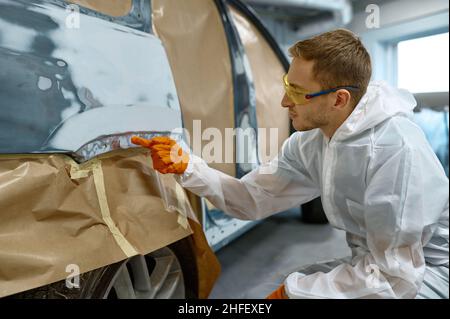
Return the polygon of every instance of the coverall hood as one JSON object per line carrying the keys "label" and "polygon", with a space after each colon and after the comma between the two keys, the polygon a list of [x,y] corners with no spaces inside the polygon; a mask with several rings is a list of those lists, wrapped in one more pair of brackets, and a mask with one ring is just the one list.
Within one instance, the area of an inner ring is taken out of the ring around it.
{"label": "coverall hood", "polygon": [[344,141],[363,132],[371,129],[385,120],[397,115],[405,116],[411,119],[413,118],[413,109],[416,107],[417,103],[413,95],[406,90],[394,88],[383,81],[378,81],[370,83],[365,94],[347,119],[338,129],[333,137],[334,141]]}

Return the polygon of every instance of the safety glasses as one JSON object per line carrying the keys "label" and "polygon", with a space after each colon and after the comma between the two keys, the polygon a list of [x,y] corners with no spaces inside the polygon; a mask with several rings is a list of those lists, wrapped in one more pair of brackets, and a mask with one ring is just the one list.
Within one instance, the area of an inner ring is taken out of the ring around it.
{"label": "safety glasses", "polygon": [[284,87],[287,95],[291,100],[293,102],[297,105],[302,105],[307,104],[309,100],[315,97],[335,92],[340,89],[357,90],[360,88],[356,86],[341,86],[326,90],[318,92],[312,93],[301,89],[289,83],[287,79],[287,73],[283,78]]}

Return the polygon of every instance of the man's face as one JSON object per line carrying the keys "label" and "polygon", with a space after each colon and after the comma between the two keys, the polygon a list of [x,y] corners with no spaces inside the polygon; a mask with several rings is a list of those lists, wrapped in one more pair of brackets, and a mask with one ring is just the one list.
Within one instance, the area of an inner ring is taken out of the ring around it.
{"label": "man's face", "polygon": [[[289,117],[291,118],[293,126],[297,131],[306,131],[317,128],[321,128],[329,125],[330,112],[332,112],[333,98],[329,95],[319,96],[311,99],[304,105],[297,105],[285,94],[281,102],[281,106],[289,108]],[[289,69],[288,76],[288,82],[310,93],[318,92],[322,90],[320,84],[314,80],[313,71],[314,61],[308,61],[300,57],[293,58],[293,60]]]}

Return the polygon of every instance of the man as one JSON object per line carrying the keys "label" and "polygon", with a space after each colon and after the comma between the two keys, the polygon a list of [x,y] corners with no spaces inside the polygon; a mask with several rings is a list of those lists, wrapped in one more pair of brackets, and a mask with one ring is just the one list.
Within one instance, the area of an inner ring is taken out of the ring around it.
{"label": "man", "polygon": [[169,152],[189,158],[173,141],[167,138],[155,138],[147,146],[151,148],[154,167],[163,173],[177,173],[180,184],[199,196],[204,196],[220,209],[231,216],[242,219],[260,219],[304,203],[321,196],[325,212],[332,226],[346,231],[348,244],[352,250],[352,258],[317,265],[289,274],[280,288],[272,294],[273,298],[448,298],[449,195],[447,178],[441,165],[427,142],[423,133],[411,120],[415,101],[411,94],[397,90],[382,83],[370,83],[371,64],[369,55],[357,36],[346,30],[335,30],[298,43],[290,49],[293,60],[284,82],[286,91],[281,104],[288,109],[296,132],[285,142],[278,157],[254,170],[239,180],[208,167],[205,162],[192,155],[189,161],[174,163]]}

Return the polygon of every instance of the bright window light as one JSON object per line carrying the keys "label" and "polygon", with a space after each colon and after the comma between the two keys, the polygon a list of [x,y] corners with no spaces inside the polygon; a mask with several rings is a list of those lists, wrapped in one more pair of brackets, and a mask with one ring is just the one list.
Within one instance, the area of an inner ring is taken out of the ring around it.
{"label": "bright window light", "polygon": [[437,92],[449,92],[449,33],[445,33],[436,35],[398,42],[398,87],[407,89],[414,93]]}

